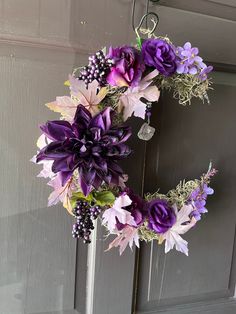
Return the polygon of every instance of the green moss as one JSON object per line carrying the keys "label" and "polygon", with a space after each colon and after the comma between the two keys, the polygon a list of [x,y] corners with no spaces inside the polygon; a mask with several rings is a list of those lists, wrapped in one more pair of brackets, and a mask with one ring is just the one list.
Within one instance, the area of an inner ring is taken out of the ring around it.
{"label": "green moss", "polygon": [[170,77],[164,77],[160,75],[155,78],[155,85],[157,85],[159,89],[173,91],[173,97],[178,100],[181,105],[190,105],[192,98],[199,98],[202,102],[207,101],[209,104],[209,99],[207,93],[208,90],[212,89],[211,86],[212,82],[209,80],[201,81],[195,76],[188,74],[176,74]]}

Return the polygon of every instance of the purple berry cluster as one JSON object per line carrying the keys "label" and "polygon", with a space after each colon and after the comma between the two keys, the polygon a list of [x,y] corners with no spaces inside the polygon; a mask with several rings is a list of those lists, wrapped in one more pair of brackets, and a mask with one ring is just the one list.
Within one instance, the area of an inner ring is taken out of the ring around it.
{"label": "purple berry cluster", "polygon": [[101,212],[101,207],[97,205],[91,206],[88,201],[83,200],[79,200],[77,203],[76,207],[74,209],[74,214],[76,218],[76,222],[73,226],[72,231],[72,236],[75,238],[79,238],[83,239],[84,243],[89,243],[91,242],[90,238],[91,230],[93,230],[94,229],[93,220],[97,219],[97,218]]}
{"label": "purple berry cluster", "polygon": [[106,78],[110,69],[113,64],[113,60],[106,58],[106,57],[103,52],[103,51],[100,50],[93,55],[89,57],[89,64],[82,69],[78,78],[84,81],[87,87],[93,80],[97,80],[100,86],[102,86],[106,85]]}

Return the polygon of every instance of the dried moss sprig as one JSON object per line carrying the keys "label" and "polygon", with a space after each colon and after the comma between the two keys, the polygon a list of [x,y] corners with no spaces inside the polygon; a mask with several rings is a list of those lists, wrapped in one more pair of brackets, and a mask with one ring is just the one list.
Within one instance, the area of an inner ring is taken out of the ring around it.
{"label": "dried moss sprig", "polygon": [[153,240],[159,240],[159,238],[160,236],[156,233],[148,228],[147,226],[147,222],[143,222],[145,223],[140,227],[138,231],[139,231],[139,239],[146,242],[149,242]]}
{"label": "dried moss sprig", "polygon": [[113,122],[114,125],[117,125],[123,122],[123,114],[117,110],[117,109],[119,102],[120,97],[122,96],[127,89],[127,87],[117,87],[107,86],[108,90],[106,97],[105,97],[100,105],[101,106],[101,110],[107,107],[110,107],[114,109],[114,113]]}
{"label": "dried moss sprig", "polygon": [[198,179],[189,181],[186,182],[185,180],[180,182],[175,189],[170,190],[167,194],[169,201],[172,205],[175,204],[176,204],[178,208],[181,208],[188,200],[190,195],[196,188],[200,186],[200,180],[196,180]]}
{"label": "dried moss sprig", "polygon": [[157,198],[166,200],[169,204],[173,205],[176,204],[178,208],[180,208],[185,204],[193,190],[200,186],[201,185],[201,181],[196,179],[197,180],[191,180],[186,182],[185,180],[180,182],[175,189],[170,190],[167,194],[162,194],[158,191],[152,194],[147,194],[144,198],[148,201],[150,201]]}
{"label": "dried moss sprig", "polygon": [[108,91],[106,95],[106,96],[102,102],[102,104],[105,108],[105,106],[109,106],[113,108],[113,109],[117,109],[117,108],[119,101],[120,98],[124,93],[127,89],[127,87],[113,87],[109,85],[108,87],[107,85]]}
{"label": "dried moss sprig", "polygon": [[211,85],[213,81],[209,80],[202,81],[195,76],[188,74],[176,74],[170,77],[163,77],[162,75],[158,75],[155,79],[154,84],[158,86],[159,89],[173,90],[173,97],[178,100],[181,105],[190,105],[192,98],[199,98],[203,103],[205,99],[209,104],[209,99],[207,93],[208,90],[212,89]]}

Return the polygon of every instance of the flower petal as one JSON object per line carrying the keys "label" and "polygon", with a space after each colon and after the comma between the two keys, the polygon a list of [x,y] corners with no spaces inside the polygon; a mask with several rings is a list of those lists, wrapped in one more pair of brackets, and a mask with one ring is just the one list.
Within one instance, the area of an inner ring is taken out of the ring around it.
{"label": "flower petal", "polygon": [[110,85],[114,86],[118,86],[121,87],[126,86],[128,87],[129,85],[122,75],[114,68],[113,68],[110,73],[109,73],[107,77],[107,81]]}
{"label": "flower petal", "polygon": [[58,121],[48,121],[45,125],[41,125],[40,128],[42,131],[49,139],[58,141],[62,141],[66,139],[68,137],[74,137],[71,125],[69,122],[60,120]]}
{"label": "flower petal", "polygon": [[197,72],[198,72],[196,67],[192,67],[189,69],[189,73],[193,75],[197,74]]}
{"label": "flower petal", "polygon": [[191,43],[190,42],[186,42],[184,45],[184,49],[187,49],[185,50],[190,49],[191,49]]}
{"label": "flower petal", "polygon": [[77,108],[76,113],[74,118],[74,122],[77,126],[77,128],[86,128],[88,126],[91,119],[91,114],[86,108],[81,105],[80,104]]}
{"label": "flower petal", "polygon": [[129,243],[130,248],[132,249],[134,243],[138,248],[139,246],[139,241],[138,230],[135,228],[128,226],[126,226],[109,245],[108,249],[105,251],[107,251],[114,247],[120,247],[119,252],[121,256],[127,246]]}
{"label": "flower petal", "polygon": [[143,97],[149,101],[152,102],[156,102],[158,101],[160,96],[160,92],[158,88],[155,86],[151,86],[147,87],[144,91],[143,89]]}
{"label": "flower petal", "polygon": [[126,195],[122,195],[118,197],[114,203],[113,207],[116,208],[120,209],[127,206],[131,205],[132,201],[129,197],[129,196],[125,194]]}
{"label": "flower petal", "polygon": [[175,245],[176,250],[181,252],[188,256],[188,242],[181,237],[177,232],[169,231],[165,234],[165,253],[167,253],[172,249],[174,248]]}

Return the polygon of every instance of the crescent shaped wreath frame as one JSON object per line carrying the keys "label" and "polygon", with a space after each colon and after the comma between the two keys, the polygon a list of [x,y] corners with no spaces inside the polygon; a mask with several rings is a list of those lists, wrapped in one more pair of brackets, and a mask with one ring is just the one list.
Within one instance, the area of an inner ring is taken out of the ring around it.
{"label": "crescent shaped wreath frame", "polygon": [[137,32],[137,44],[109,48],[108,52],[104,49],[89,57],[89,64],[83,67],[76,69],[65,84],[70,90],[70,96],[57,97],[55,101],[47,104],[48,108],[61,115],[59,120],[50,121],[40,126],[42,133],[37,142],[38,151],[31,161],[44,165],[38,177],[49,178],[48,185],[54,188],[48,199],[48,207],[61,202],[75,220],[72,230],[73,238],[83,238],[85,243],[90,243],[90,235],[94,227],[94,220],[100,217],[102,224],[106,227],[108,235],[112,234],[116,236],[107,249],[118,246],[121,255],[128,245],[132,248],[133,244],[139,247],[139,240],[150,241],[157,240],[159,244],[165,243],[165,253],[174,248],[188,256],[188,243],[180,236],[193,228],[207,210],[205,206],[208,195],[213,194],[213,189],[209,186],[211,178],[217,173],[210,162],[209,170],[198,179],[181,182],[166,194],[162,194],[158,191],[152,194],[149,193],[143,197],[135,194],[127,185],[128,177],[119,165],[119,160],[127,158],[132,152],[126,142],[132,133],[131,128],[122,124],[132,116],[146,120],[138,133],[140,140],[150,140],[155,131],[150,125],[151,107],[158,102],[160,91],[166,89],[173,92],[173,96],[182,105],[190,105],[192,97],[209,102],[207,92],[211,87],[211,80],[207,77],[213,68],[205,64],[199,54],[198,48],[194,47],[188,42],[182,47],[175,46],[168,37],[158,37],[149,32],[147,38],[143,40]]}

